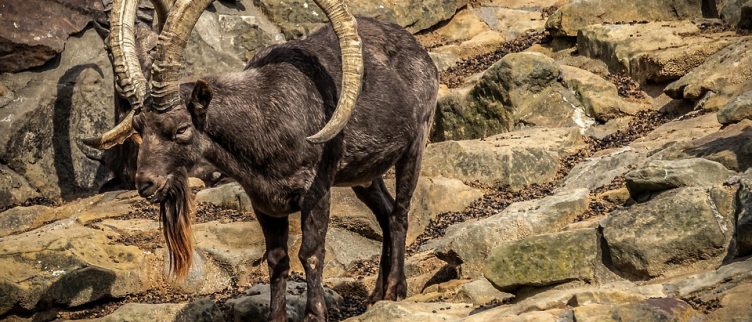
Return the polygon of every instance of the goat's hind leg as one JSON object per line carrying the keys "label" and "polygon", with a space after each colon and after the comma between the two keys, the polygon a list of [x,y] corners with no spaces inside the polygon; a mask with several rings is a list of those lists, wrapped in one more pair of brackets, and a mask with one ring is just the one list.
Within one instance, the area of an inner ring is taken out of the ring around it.
{"label": "goat's hind leg", "polygon": [[390,214],[388,219],[390,234],[391,266],[385,282],[386,287],[384,297],[385,300],[397,301],[405,298],[407,293],[407,283],[404,269],[406,252],[406,237],[408,226],[408,213],[411,203],[411,199],[417,185],[420,172],[420,167],[422,156],[422,152],[425,145],[425,141],[421,136],[416,140],[396,164],[396,198],[393,210]]}
{"label": "goat's hind leg", "polygon": [[391,264],[391,237],[389,223],[389,216],[393,210],[394,200],[388,191],[382,178],[378,178],[373,180],[370,186],[366,188],[357,186],[352,188],[358,198],[369,207],[376,217],[381,228],[383,238],[378,277],[374,291],[370,295],[369,302],[374,303],[384,299],[384,293],[386,286],[387,275],[390,270]]}
{"label": "goat's hind leg", "polygon": [[286,284],[288,277],[290,268],[287,244],[288,240],[289,222],[287,217],[280,218],[272,217],[263,214],[259,211],[255,209],[256,216],[262,228],[264,234],[266,245],[266,255],[270,273],[270,279],[271,297],[270,306],[271,308],[270,321],[279,322],[287,322],[286,309]]}

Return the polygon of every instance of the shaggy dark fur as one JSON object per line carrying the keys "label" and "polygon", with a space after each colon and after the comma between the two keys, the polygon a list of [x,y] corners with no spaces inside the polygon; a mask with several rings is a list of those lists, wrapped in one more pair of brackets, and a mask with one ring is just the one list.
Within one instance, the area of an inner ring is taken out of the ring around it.
{"label": "shaggy dark fur", "polygon": [[[289,214],[301,211],[303,239],[299,257],[305,269],[308,289],[307,320],[326,320],[322,283],[324,244],[329,216],[331,186],[350,186],[378,218],[384,237],[378,282],[370,300],[397,300],[406,297],[404,265],[407,214],[420,170],[421,157],[435,109],[438,83],[437,70],[426,52],[407,31],[396,25],[360,18],[359,32],[364,44],[365,73],[361,93],[349,123],[340,135],[323,145],[312,145],[304,139],[322,128],[336,106],[341,78],[341,66],[338,42],[331,28],[325,27],[304,39],[261,50],[242,72],[212,76],[191,84],[184,84],[182,90],[185,104],[162,113],[149,109],[135,117],[135,126],[144,140],[139,152],[137,182],[140,194],[155,201],[167,202],[175,184],[185,184],[180,178],[198,161],[205,159],[240,183],[251,198],[266,239],[272,291],[272,320],[285,322],[285,287],[289,269],[287,243]],[[190,263],[189,248],[171,248],[177,273],[186,272]],[[393,165],[396,169],[396,199],[389,195],[381,177]],[[175,245],[187,244],[179,240]],[[172,237],[185,235],[178,232]]]}

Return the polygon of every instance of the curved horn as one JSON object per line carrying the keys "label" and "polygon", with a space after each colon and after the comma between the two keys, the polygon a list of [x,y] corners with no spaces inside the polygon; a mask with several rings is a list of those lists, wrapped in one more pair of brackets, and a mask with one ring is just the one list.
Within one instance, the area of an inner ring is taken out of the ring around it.
{"label": "curved horn", "polygon": [[362,43],[357,31],[357,23],[355,17],[351,15],[343,1],[339,0],[314,0],[319,7],[324,11],[331,22],[334,30],[338,37],[342,55],[342,79],[341,92],[338,104],[332,116],[324,128],[317,133],[307,138],[309,142],[318,144],[327,142],[340,133],[346,125],[352,113],[361,89],[363,70]]}
{"label": "curved horn", "polygon": [[152,67],[151,94],[154,109],[161,111],[167,110],[179,104],[180,100],[178,81],[180,77],[181,62],[185,46],[193,28],[202,13],[214,0],[177,0],[170,11],[164,27],[159,37],[159,43],[157,44],[155,61]]}
{"label": "curved horn", "polygon": [[129,102],[132,108],[131,112],[115,127],[101,136],[82,140],[83,143],[97,149],[108,149],[123,142],[135,133],[132,122],[133,116],[141,109],[147,93],[147,83],[139,63],[135,39],[134,25],[138,8],[138,0],[114,0],[111,15],[111,32],[109,38],[109,45],[111,49],[115,78],[120,92]]}
{"label": "curved horn", "polygon": [[175,0],[151,0],[154,7],[157,21],[156,26],[156,31],[158,34],[162,30],[168,16],[170,9],[174,5]]}

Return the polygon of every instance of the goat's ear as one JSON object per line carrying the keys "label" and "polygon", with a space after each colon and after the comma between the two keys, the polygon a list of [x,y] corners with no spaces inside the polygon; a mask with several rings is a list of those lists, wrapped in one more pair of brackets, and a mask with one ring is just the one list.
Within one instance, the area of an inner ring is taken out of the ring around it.
{"label": "goat's ear", "polygon": [[194,83],[187,83],[181,84],[181,95],[189,112],[191,113],[194,123],[198,129],[202,129],[205,121],[205,116],[213,95],[211,88],[204,80],[199,80]]}

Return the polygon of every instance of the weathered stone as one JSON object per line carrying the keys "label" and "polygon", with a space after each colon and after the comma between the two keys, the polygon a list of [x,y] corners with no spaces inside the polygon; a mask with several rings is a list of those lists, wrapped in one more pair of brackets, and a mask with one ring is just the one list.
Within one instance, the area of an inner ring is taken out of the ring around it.
{"label": "weathered stone", "polygon": [[57,68],[38,72],[26,72],[14,74],[0,74],[0,81],[17,97],[0,110],[0,161],[25,178],[30,186],[48,198],[69,200],[83,193],[95,190],[107,179],[108,172],[99,162],[88,159],[76,143],[76,138],[93,136],[109,129],[114,118],[112,69],[101,39],[92,28],[81,34],[70,38],[66,44],[66,51],[62,54]]}
{"label": "weathered stone", "polygon": [[482,5],[478,8],[472,11],[486,23],[492,30],[501,32],[505,39],[510,40],[517,38],[531,31],[543,31],[545,28],[545,21],[540,11],[540,8],[531,7],[521,8],[509,8],[491,4],[487,6]]}
{"label": "weathered stone", "polygon": [[[414,33],[431,27],[442,21],[452,18],[456,11],[468,2],[460,0],[401,1],[376,2],[361,0],[347,2],[353,14],[360,16],[375,17],[381,20],[396,23]],[[279,0],[254,0],[255,4],[259,5],[274,23],[280,26],[285,35],[290,38],[306,35],[326,21],[326,16],[312,1],[300,0],[285,1]]]}
{"label": "weathered stone", "polygon": [[595,190],[608,185],[615,179],[627,173],[630,169],[644,160],[647,157],[628,147],[624,148],[608,151],[604,151],[604,154],[588,158],[574,167],[564,179],[558,191],[566,191],[575,189],[586,188],[590,190]]}
{"label": "weathered stone", "polygon": [[745,119],[752,119],[752,79],[744,84],[739,92],[740,94],[734,98],[729,100],[729,102],[722,108],[718,111],[718,120],[720,123],[725,125],[735,123]]}
{"label": "weathered stone", "polygon": [[627,2],[616,0],[591,0],[589,1],[571,1],[562,7],[547,20],[546,26],[555,36],[576,36],[579,31],[587,26],[602,23],[613,23],[639,21],[654,21],[683,20],[703,17],[702,6],[702,1],[698,0],[639,0]]}
{"label": "weathered stone", "polygon": [[727,254],[730,241],[733,234],[733,226],[731,219],[733,212],[733,193],[723,188],[711,188],[689,187],[672,190],[662,193],[646,203],[638,204],[626,209],[614,211],[605,225],[604,234],[612,261],[617,268],[623,272],[641,278],[648,278],[660,276],[669,276],[717,267]]}
{"label": "weathered stone", "polygon": [[196,195],[196,202],[201,203],[208,203],[227,209],[232,209],[247,212],[252,212],[253,208],[250,199],[241,186],[237,183],[233,182],[233,183],[224,184],[217,187],[201,190]]}
{"label": "weathered stone", "polygon": [[[381,243],[361,236],[343,229],[335,228],[330,228],[327,232],[325,244],[325,249],[326,253],[323,272],[325,277],[342,277],[347,275],[349,270],[354,263],[372,259],[373,257],[381,254]],[[297,258],[302,241],[302,235],[291,235],[288,243],[290,250],[290,257],[293,259]],[[299,260],[291,260],[290,264],[292,271],[304,272],[303,267]]]}
{"label": "weathered stone", "polygon": [[[269,321],[271,291],[268,284],[257,284],[245,291],[246,295],[228,300],[226,304],[230,312],[229,318],[234,321],[239,321],[260,322]],[[306,284],[292,281],[287,281],[286,308],[288,321],[295,322],[303,321],[305,317],[306,302],[307,298],[306,293]],[[332,290],[324,288],[324,296],[327,308],[338,307],[343,300],[341,296]]]}
{"label": "weathered stone", "polygon": [[155,265],[156,255],[145,253],[136,247],[119,245],[110,241],[118,236],[113,232],[88,228],[77,224],[72,220],[65,220],[23,234],[0,238],[0,267],[4,267],[0,282],[0,304],[0,312],[5,312],[15,305],[29,310],[39,306],[75,306],[85,304],[106,297],[121,297],[126,295],[144,291],[154,286],[162,272],[161,265]]}
{"label": "weathered stone", "polygon": [[745,83],[752,80],[752,37],[734,43],[726,47],[707,59],[702,65],[694,69],[679,80],[670,84],[665,90],[666,94],[675,99],[686,99],[703,102],[703,107],[708,110],[716,110],[724,106],[733,98],[739,95]]}
{"label": "weathered stone", "polygon": [[707,187],[720,185],[735,173],[725,168],[722,164],[704,159],[695,158],[693,159],[671,160],[653,160],[644,166],[637,169],[626,174],[625,178],[627,187],[630,191],[630,194],[634,197],[644,193],[658,192],[681,187],[688,187],[692,186]]}
{"label": "weathered stone", "polygon": [[560,167],[559,160],[586,146],[578,128],[549,129],[545,128],[532,128],[499,135],[482,140],[452,141],[442,142],[429,145],[423,156],[422,175],[429,177],[443,177],[457,179],[467,183],[476,182],[486,185],[495,185],[508,186],[513,189],[519,189],[534,183],[543,183],[551,181],[556,175]]}
{"label": "weathered stone", "polygon": [[574,67],[562,65],[562,81],[565,86],[576,93],[576,97],[582,104],[587,114],[600,122],[605,122],[618,117],[628,115],[634,115],[639,111],[648,107],[646,106],[624,100],[620,97],[614,84],[591,72]]}
{"label": "weathered stone", "polygon": [[453,299],[460,302],[471,303],[477,306],[484,305],[494,301],[500,303],[510,299],[514,298],[514,295],[497,290],[486,278],[480,278],[480,279],[464,284],[459,288]]}
{"label": "weathered stone", "polygon": [[486,311],[490,314],[479,315],[479,314],[472,315],[468,318],[463,320],[465,322],[483,322],[487,321],[504,322],[537,322],[560,321],[571,321],[571,310],[559,309],[551,309],[553,310],[525,312],[518,315],[502,316],[493,316],[494,310]]}
{"label": "weathered stone", "polygon": [[565,126],[574,126],[587,127],[593,122],[588,120],[581,105],[571,92],[566,89],[558,82],[561,72],[558,64],[552,59],[542,54],[534,52],[524,52],[507,55],[485,72],[477,83],[472,86],[453,90],[439,99],[435,124],[432,136],[433,141],[482,138],[499,133],[506,132],[521,124],[558,127]]}
{"label": "weathered stone", "polygon": [[484,276],[499,289],[512,289],[522,286],[543,286],[556,284],[574,280],[581,280],[591,282],[595,281],[596,275],[596,266],[600,259],[600,246],[599,237],[595,229],[585,229],[548,235],[542,235],[504,244],[492,250],[487,260]]}
{"label": "weathered stone", "polygon": [[701,320],[704,316],[695,310],[688,304],[680,300],[671,298],[654,298],[638,303],[615,305],[607,305],[597,304],[578,307],[574,308],[574,316],[577,321],[593,322],[610,321],[670,321],[685,322]]}
{"label": "weathered stone", "polygon": [[0,211],[19,205],[28,200],[35,197],[39,197],[39,193],[37,192],[30,186],[25,178],[3,164],[0,164]]}
{"label": "weathered stone", "polygon": [[[718,122],[716,114],[711,113],[697,117],[684,120],[669,122],[660,126],[656,129],[642,137],[636,140],[629,145],[633,150],[639,153],[654,153],[655,151],[664,149],[673,145],[681,145],[691,141],[705,137],[720,130],[721,126]],[[721,162],[725,166],[730,169],[734,169],[725,164]]]}
{"label": "weathered stone", "polygon": [[[432,285],[456,279],[458,276],[456,269],[440,259],[431,251],[422,251],[405,259],[405,272],[407,279],[407,296],[414,296],[419,294]],[[375,276],[371,278],[375,284]]]}
{"label": "weathered stone", "polygon": [[2,237],[15,233],[21,232],[28,229],[40,226],[44,223],[44,218],[40,218],[40,214],[48,212],[50,208],[46,206],[36,205],[37,206],[23,207],[16,207],[0,213],[0,237]]}
{"label": "weathered stone", "polygon": [[688,298],[700,296],[707,294],[720,293],[724,290],[730,289],[738,285],[752,282],[752,259],[748,258],[741,261],[734,262],[730,264],[722,266],[716,270],[707,271],[691,275],[686,275],[678,276],[663,282],[663,287],[671,297],[682,298]]}
{"label": "weathered stone", "polygon": [[202,299],[200,300],[183,304],[152,304],[130,303],[125,304],[111,314],[101,318],[75,321],[98,322],[144,322],[165,321],[188,322],[186,321],[207,322],[218,322],[225,321],[224,314],[214,302],[208,299]]}
{"label": "weathered stone", "polygon": [[271,22],[251,0],[245,0],[241,5],[228,8],[220,2],[215,2],[216,11],[204,11],[194,28],[185,51],[186,58],[183,67],[187,72],[198,76],[226,72],[234,72],[241,71],[244,67],[246,62],[259,50],[269,45],[284,42],[284,37],[278,27]]}
{"label": "weathered stone", "polygon": [[744,120],[736,124],[733,124],[713,133],[679,146],[680,150],[675,153],[668,154],[667,157],[674,158],[700,157],[723,164],[728,169],[741,172],[746,170],[752,166],[752,146],[750,126],[752,126],[752,120]]}
{"label": "weathered stone", "polygon": [[104,9],[101,1],[91,0],[72,0],[56,1],[46,0],[33,2],[22,0],[8,0],[3,2],[0,14],[0,58],[0,73],[21,71],[32,67],[41,66],[64,50],[66,41],[71,34],[77,33],[84,29],[88,23],[102,15]]}
{"label": "weathered stone", "polygon": [[722,20],[727,24],[733,26],[737,26],[741,28],[746,28],[748,29],[752,27],[752,22],[750,22],[750,18],[752,18],[752,1],[748,0],[727,0],[721,2],[722,6],[719,13]]}
{"label": "weathered stone", "polygon": [[752,171],[747,170],[741,177],[739,181],[739,188],[736,199],[737,199],[738,205],[736,216],[736,234],[735,238],[736,242],[736,251],[738,256],[744,256],[752,254]]}
{"label": "weathered stone", "polygon": [[466,304],[440,303],[421,303],[405,301],[400,302],[380,301],[373,305],[365,314],[345,320],[348,322],[400,322],[419,321],[434,322],[455,321],[467,316],[473,308],[468,308]]}
{"label": "weathered stone", "polygon": [[651,81],[656,82],[664,82],[679,79],[693,69],[702,64],[709,57],[740,38],[734,33],[704,34],[698,35],[699,29],[694,23],[687,21],[655,22],[644,24],[620,24],[594,25],[583,28],[578,33],[577,46],[579,54],[603,60],[608,65],[612,72],[621,73],[626,73],[639,82]]}
{"label": "weathered stone", "polygon": [[720,300],[720,308],[707,315],[709,320],[720,321],[747,321],[752,320],[752,298],[752,283],[747,283],[733,288],[723,295]]}
{"label": "weathered stone", "polygon": [[446,236],[428,244],[424,248],[435,249],[444,258],[456,265],[461,264],[461,276],[475,278],[481,274],[487,258],[493,249],[508,242],[516,241],[539,234],[555,232],[563,228],[587,210],[589,190],[585,189],[580,189],[561,193],[543,199],[514,203],[498,214],[481,220],[459,224],[448,228]]}

